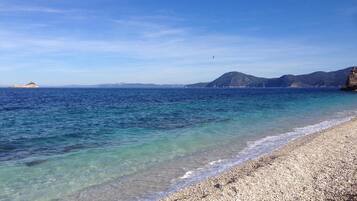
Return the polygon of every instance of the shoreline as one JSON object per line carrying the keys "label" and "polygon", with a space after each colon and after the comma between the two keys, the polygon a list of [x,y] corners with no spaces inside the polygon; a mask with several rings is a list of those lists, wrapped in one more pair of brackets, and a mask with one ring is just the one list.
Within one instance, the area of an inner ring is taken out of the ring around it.
{"label": "shoreline", "polygon": [[[199,184],[209,179],[218,177],[235,167],[239,167],[256,160],[270,155],[278,150],[282,149],[289,144],[311,135],[329,130],[352,120],[356,117],[354,113],[350,115],[346,116],[345,115],[332,118],[305,126],[297,127],[290,131],[282,133],[278,135],[268,135],[255,141],[248,141],[247,147],[240,151],[236,157],[210,161],[206,161],[204,165],[191,169],[187,169],[183,172],[175,167],[177,162],[166,164],[165,169],[170,170],[171,178],[170,180],[163,180],[159,177],[153,180],[152,175],[160,174],[157,168],[152,168],[151,170],[137,174],[133,177],[128,176],[123,179],[116,179],[103,183],[88,187],[70,194],[61,200],[85,201],[96,200],[159,200],[164,198],[168,198],[186,189]],[[186,162],[194,158],[182,158],[181,162]],[[132,185],[136,188],[128,189],[127,187]],[[148,187],[151,192],[147,192]],[[192,199],[195,200],[202,200],[200,199]]]}
{"label": "shoreline", "polygon": [[181,200],[297,200],[305,199],[323,200],[327,199],[340,200],[346,200],[357,199],[357,117],[353,119],[326,129],[308,135],[302,136],[289,142],[276,150],[252,160],[246,161],[216,175],[192,185],[183,188],[163,198],[162,201]]}

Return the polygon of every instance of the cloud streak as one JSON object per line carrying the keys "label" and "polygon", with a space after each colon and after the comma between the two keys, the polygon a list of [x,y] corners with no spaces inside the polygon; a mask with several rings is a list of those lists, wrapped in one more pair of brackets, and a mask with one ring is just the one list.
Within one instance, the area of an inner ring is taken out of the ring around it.
{"label": "cloud streak", "polygon": [[[67,29],[53,26],[48,22],[47,26],[40,27],[36,26],[32,29],[20,32],[9,27],[0,27],[0,71],[5,72],[15,71],[20,72],[30,68],[34,72],[57,72],[63,74],[67,72],[88,74],[90,78],[103,74],[103,81],[97,80],[99,82],[114,82],[109,79],[128,82],[133,81],[139,82],[184,83],[209,80],[222,73],[232,70],[236,70],[261,76],[276,76],[285,73],[297,73],[313,71],[309,67],[347,63],[351,63],[353,56],[344,53],[349,47],[353,53],[353,46],[345,46],[343,51],[332,44],[322,44],[314,43],[304,38],[295,39],[291,38],[275,38],[255,37],[230,33],[214,33],[207,30],[182,24],[183,19],[169,16],[129,16],[117,19],[105,18],[95,19],[106,25],[111,34],[98,37],[77,35]],[[45,7],[10,7],[4,8],[0,6],[0,12],[20,12],[63,13],[70,11]],[[48,34],[47,30],[52,28],[56,33]],[[116,71],[117,77],[111,77]],[[43,30],[43,34],[37,34]],[[105,33],[104,29],[99,31]],[[212,56],[216,57],[212,61]],[[161,75],[156,75],[158,71]]]}
{"label": "cloud streak", "polygon": [[0,5],[0,13],[3,12],[3,13],[16,12],[31,12],[48,13],[53,13],[58,14],[70,12],[67,10],[57,9],[48,7],[44,7],[28,6],[22,6],[4,5]]}
{"label": "cloud streak", "polygon": [[[154,37],[147,37],[148,31],[143,32],[141,37],[129,39],[87,40],[78,38],[66,37],[54,38],[21,36],[14,34],[4,35],[0,35],[0,47],[2,52],[13,53],[14,57],[18,54],[37,56],[46,55],[65,55],[63,56],[86,55],[96,57],[101,60],[104,55],[108,57],[122,58],[126,59],[125,63],[117,63],[118,66],[130,66],[151,65],[160,64],[160,66],[183,67],[211,66],[212,62],[223,67],[232,66],[252,66],[261,63],[275,63],[272,61],[286,61],[285,65],[292,65],[288,62],[305,63],[304,58],[324,56],[335,50],[332,48],[315,46],[306,43],[289,41],[275,41],[256,38],[227,35],[213,35],[209,34],[205,35],[194,36],[188,32],[182,31],[164,35],[170,37],[164,37],[161,33],[167,31],[166,27],[163,31],[152,32],[158,34]],[[214,54],[215,61],[210,60]]]}

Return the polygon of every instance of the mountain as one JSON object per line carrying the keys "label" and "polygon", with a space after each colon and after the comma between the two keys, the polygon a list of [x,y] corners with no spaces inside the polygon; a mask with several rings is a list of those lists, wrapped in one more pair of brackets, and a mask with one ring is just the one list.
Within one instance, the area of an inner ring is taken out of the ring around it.
{"label": "mountain", "polygon": [[190,88],[202,88],[206,87],[209,83],[210,82],[202,82],[193,84],[185,85],[185,87]]}
{"label": "mountain", "polygon": [[184,87],[184,85],[172,84],[155,84],[133,83],[121,83],[117,84],[100,84],[96,86],[99,88],[180,88]]}
{"label": "mountain", "polygon": [[183,88],[184,86],[185,85],[171,84],[154,84],[136,83],[115,83],[113,84],[106,84],[88,85],[69,85],[63,86],[61,87],[70,88]]}
{"label": "mountain", "polygon": [[266,80],[265,79],[265,78],[256,77],[254,76],[238,72],[229,72],[224,74],[215,80],[206,85],[206,87],[236,87],[249,86],[255,83],[260,83]]}
{"label": "mountain", "polygon": [[206,84],[202,83],[187,85],[187,87],[207,87],[224,88],[247,87],[302,87],[310,88],[323,87],[341,87],[345,85],[349,74],[353,67],[349,67],[344,69],[335,71],[327,72],[320,71],[308,74],[298,75],[284,75],[278,78],[267,78],[257,77],[239,72],[229,72],[224,74],[218,78],[213,81]]}

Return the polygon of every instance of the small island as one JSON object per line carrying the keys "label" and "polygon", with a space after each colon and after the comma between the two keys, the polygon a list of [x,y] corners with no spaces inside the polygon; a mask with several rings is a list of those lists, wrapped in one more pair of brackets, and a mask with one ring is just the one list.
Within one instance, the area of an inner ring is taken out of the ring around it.
{"label": "small island", "polygon": [[39,88],[39,84],[38,86],[35,82],[30,82],[30,83],[23,85],[14,85],[14,88]]}

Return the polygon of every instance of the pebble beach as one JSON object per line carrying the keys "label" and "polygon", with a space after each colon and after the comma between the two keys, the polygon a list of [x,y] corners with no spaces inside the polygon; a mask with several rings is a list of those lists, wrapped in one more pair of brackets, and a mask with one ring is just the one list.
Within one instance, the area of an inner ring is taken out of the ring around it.
{"label": "pebble beach", "polygon": [[284,147],[269,154],[235,167],[215,177],[205,180],[200,183],[190,186],[163,199],[163,201],[200,200],[312,200],[357,200],[357,118],[332,128],[310,135],[300,138],[289,143]]}

